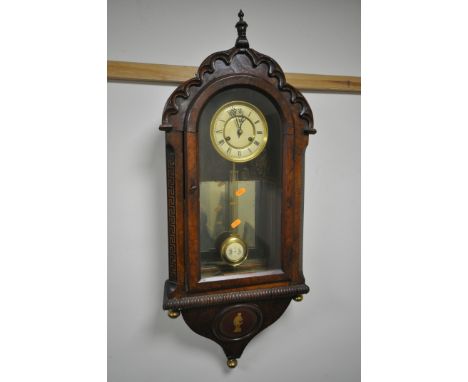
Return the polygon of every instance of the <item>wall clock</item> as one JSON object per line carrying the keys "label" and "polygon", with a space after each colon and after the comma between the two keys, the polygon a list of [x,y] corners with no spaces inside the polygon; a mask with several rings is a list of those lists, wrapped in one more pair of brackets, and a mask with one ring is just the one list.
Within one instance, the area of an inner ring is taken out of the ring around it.
{"label": "wall clock", "polygon": [[171,318],[177,318],[180,314],[193,331],[218,343],[225,351],[228,367],[234,367],[248,343],[257,334],[279,318],[292,300],[301,301],[303,295],[309,291],[302,272],[302,245],[304,166],[304,156],[309,134],[314,134],[312,111],[302,94],[286,83],[283,71],[273,59],[250,48],[246,35],[247,25],[240,10],[236,26],[238,35],[234,48],[213,54],[203,61],[195,77],[179,86],[169,98],[165,106],[160,129],[166,133],[169,277],[165,284],[163,307]]}

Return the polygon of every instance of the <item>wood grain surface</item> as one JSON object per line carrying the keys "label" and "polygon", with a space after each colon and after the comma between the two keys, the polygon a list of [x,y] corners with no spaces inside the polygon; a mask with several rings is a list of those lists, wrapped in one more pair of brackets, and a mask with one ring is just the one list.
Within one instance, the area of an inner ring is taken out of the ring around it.
{"label": "wood grain surface", "polygon": [[[198,68],[191,66],[186,66],[117,61],[107,61],[107,79],[113,81],[118,81],[141,82],[171,84],[179,84],[195,76]],[[299,73],[285,73],[287,82],[302,91],[342,92],[360,94],[361,90],[361,78],[356,76],[326,75]]]}

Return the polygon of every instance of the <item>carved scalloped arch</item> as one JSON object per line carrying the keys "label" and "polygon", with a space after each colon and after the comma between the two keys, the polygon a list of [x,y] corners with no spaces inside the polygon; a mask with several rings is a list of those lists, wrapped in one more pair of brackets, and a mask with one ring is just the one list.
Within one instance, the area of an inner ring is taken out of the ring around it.
{"label": "carved scalloped arch", "polygon": [[250,60],[254,68],[262,64],[266,64],[268,68],[268,76],[276,79],[278,83],[278,90],[289,93],[290,104],[300,104],[299,117],[305,121],[304,133],[309,134],[315,134],[313,115],[309,105],[304,96],[296,89],[292,85],[287,84],[284,73],[275,60],[252,49],[245,49],[233,48],[229,50],[217,52],[207,57],[200,66],[195,77],[185,82],[176,88],[167,101],[164,109],[162,123],[159,129],[167,132],[171,130],[172,126],[169,121],[169,116],[179,113],[179,108],[177,104],[177,98],[187,99],[191,96],[191,87],[202,87],[204,75],[208,73],[210,74],[215,71],[215,62],[219,60],[223,61],[226,65],[230,65],[234,57],[238,54],[245,54]]}

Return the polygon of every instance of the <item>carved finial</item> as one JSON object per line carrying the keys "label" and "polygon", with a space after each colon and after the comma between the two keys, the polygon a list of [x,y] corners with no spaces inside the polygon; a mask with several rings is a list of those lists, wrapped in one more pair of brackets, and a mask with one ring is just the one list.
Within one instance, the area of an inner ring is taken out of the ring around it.
{"label": "carved finial", "polygon": [[237,30],[238,34],[238,37],[236,41],[235,47],[238,48],[249,48],[249,43],[246,36],[246,31],[248,24],[243,20],[244,14],[242,10],[240,10],[238,14],[239,20],[236,24],[235,26]]}

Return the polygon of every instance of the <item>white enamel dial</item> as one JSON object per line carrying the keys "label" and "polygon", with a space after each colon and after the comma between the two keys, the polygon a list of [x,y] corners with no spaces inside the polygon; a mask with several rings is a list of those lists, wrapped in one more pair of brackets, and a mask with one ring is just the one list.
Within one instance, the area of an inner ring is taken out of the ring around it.
{"label": "white enamel dial", "polygon": [[224,158],[233,162],[246,162],[255,158],[262,153],[267,143],[268,137],[268,126],[265,118],[262,112],[255,106],[249,103],[242,101],[231,101],[221,106],[214,114],[211,122],[210,133],[212,143],[217,152]]}

